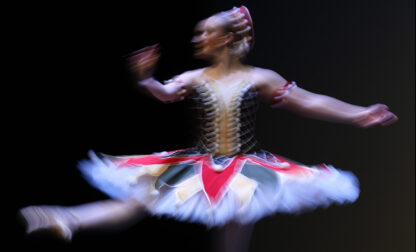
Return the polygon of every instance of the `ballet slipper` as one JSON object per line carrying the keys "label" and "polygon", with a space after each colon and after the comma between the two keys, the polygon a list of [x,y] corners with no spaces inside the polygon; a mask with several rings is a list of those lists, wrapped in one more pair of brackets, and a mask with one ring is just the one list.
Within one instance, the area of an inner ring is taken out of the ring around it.
{"label": "ballet slipper", "polygon": [[72,240],[73,233],[79,225],[77,223],[77,219],[70,211],[63,208],[64,207],[50,206],[30,206],[20,210],[19,212],[21,216],[25,220],[26,224],[26,234],[30,234],[37,231],[45,230],[50,231],[55,234],[61,239],[68,242]]}

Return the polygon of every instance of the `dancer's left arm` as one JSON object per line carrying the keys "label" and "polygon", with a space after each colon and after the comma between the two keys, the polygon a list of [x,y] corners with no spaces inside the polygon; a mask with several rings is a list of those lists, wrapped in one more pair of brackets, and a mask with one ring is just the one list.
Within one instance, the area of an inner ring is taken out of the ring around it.
{"label": "dancer's left arm", "polygon": [[326,95],[318,94],[310,92],[297,86],[293,83],[288,82],[278,74],[272,71],[268,71],[262,75],[263,81],[263,85],[261,89],[263,96],[276,106],[290,110],[307,117],[329,121],[350,124],[364,128],[379,124],[385,126],[393,123],[398,120],[397,116],[389,110],[388,106],[381,104],[375,104],[367,107],[350,104]]}

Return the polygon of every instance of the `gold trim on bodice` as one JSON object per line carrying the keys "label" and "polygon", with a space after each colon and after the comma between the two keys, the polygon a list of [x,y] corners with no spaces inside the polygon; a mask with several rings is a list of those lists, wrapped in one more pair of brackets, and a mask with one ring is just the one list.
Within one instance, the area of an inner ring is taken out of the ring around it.
{"label": "gold trim on bodice", "polygon": [[241,124],[240,120],[241,114],[241,104],[245,93],[253,86],[251,82],[243,81],[230,85],[226,88],[217,86],[223,84],[216,82],[205,81],[197,87],[197,90],[204,109],[204,115],[201,136],[199,145],[201,146],[209,152],[221,156],[226,156],[233,155],[240,152],[242,144],[240,136]]}

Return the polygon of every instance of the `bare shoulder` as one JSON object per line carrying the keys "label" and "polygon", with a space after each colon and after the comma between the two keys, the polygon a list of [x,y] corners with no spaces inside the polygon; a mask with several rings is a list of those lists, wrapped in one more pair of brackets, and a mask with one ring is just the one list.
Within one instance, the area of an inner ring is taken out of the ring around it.
{"label": "bare shoulder", "polygon": [[263,68],[256,67],[252,67],[251,74],[253,80],[259,88],[263,88],[265,86],[273,86],[277,87],[285,85],[287,81],[279,74],[276,72],[272,70]]}
{"label": "bare shoulder", "polygon": [[198,83],[201,78],[204,68],[199,68],[201,69],[197,69],[186,71],[181,74],[177,76],[177,78],[186,83],[188,84],[186,85],[190,85],[192,86]]}

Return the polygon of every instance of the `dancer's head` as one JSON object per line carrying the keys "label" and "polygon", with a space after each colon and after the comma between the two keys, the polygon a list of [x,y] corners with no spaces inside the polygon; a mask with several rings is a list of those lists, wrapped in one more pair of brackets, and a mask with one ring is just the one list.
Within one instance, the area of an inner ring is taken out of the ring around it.
{"label": "dancer's head", "polygon": [[248,9],[243,6],[239,8],[234,8],[228,11],[218,13],[213,15],[208,18],[203,20],[197,24],[195,31],[195,35],[192,40],[196,48],[195,56],[206,59],[211,59],[223,51],[228,50],[231,56],[235,56],[239,58],[243,58],[253,46],[254,42],[253,24]]}

